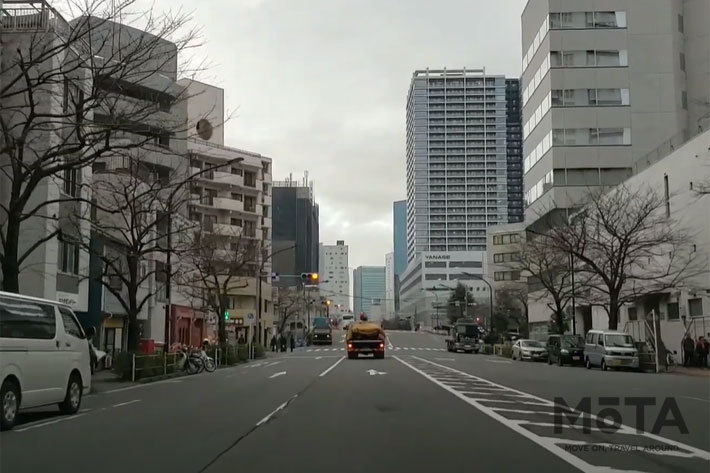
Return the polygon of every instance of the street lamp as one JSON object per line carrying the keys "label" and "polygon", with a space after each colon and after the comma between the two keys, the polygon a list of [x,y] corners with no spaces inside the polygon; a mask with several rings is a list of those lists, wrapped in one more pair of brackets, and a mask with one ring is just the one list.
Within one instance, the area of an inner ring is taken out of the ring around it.
{"label": "street lamp", "polygon": [[489,290],[489,304],[490,302],[489,311],[489,318],[492,329],[493,309],[493,290],[491,284],[487,281],[480,275],[466,272],[462,272],[463,275],[469,276],[479,280],[483,282],[488,286]]}

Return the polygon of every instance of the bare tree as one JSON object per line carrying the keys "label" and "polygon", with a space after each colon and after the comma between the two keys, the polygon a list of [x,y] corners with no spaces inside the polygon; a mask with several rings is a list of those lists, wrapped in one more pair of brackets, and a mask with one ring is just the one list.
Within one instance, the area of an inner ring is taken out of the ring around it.
{"label": "bare tree", "polygon": [[565,309],[571,300],[573,292],[572,281],[572,274],[568,255],[553,245],[549,235],[528,232],[527,239],[523,242],[519,260],[511,264],[511,269],[520,271],[522,276],[527,277],[529,299],[537,301],[545,301],[547,306],[552,312],[552,321],[553,329],[560,333],[564,333],[567,328]]}
{"label": "bare tree", "polygon": [[[2,270],[2,289],[18,293],[20,272],[30,255],[60,233],[58,205],[66,201],[89,200],[88,194],[80,189],[90,177],[90,167],[97,159],[117,153],[163,144],[164,139],[184,133],[186,123],[171,119],[170,107],[185,100],[185,90],[174,87],[174,78],[199,69],[184,62],[178,67],[178,55],[194,45],[199,32],[190,28],[190,16],[182,12],[133,11],[134,0],[86,0],[69,3],[69,11],[76,19],[68,22],[55,10],[42,1],[20,3],[4,2],[0,79],[0,266]],[[56,180],[64,192],[44,194],[36,192],[51,180]],[[33,226],[45,231],[26,231]]]}
{"label": "bare tree", "polygon": [[187,185],[194,176],[186,175],[186,166],[173,168],[157,166],[147,161],[144,156],[134,150],[108,160],[105,168],[95,171],[91,181],[92,203],[89,214],[78,211],[69,217],[76,228],[89,221],[92,229],[90,235],[76,231],[61,237],[70,239],[101,262],[101,271],[96,279],[113,295],[126,312],[128,321],[128,351],[136,350],[139,339],[138,317],[152,298],[161,293],[167,293],[170,280],[174,272],[170,264],[168,250],[179,253],[184,250],[186,244],[184,236],[195,224],[184,217],[185,208],[190,198]]}
{"label": "bare tree", "polygon": [[547,243],[561,253],[571,255],[575,261],[575,273],[584,277],[579,286],[585,289],[587,302],[604,307],[609,317],[609,328],[616,329],[618,325],[620,308],[644,296],[660,293],[679,284],[696,273],[698,268],[694,267],[692,242],[670,215],[670,208],[665,198],[649,186],[632,189],[623,184],[606,193],[602,190],[590,192],[586,206],[572,218],[570,224],[553,227],[545,238]]}
{"label": "bare tree", "polygon": [[254,276],[258,262],[259,245],[257,240],[231,230],[222,230],[219,225],[210,221],[202,221],[194,231],[190,246],[184,255],[180,279],[184,295],[200,304],[200,309],[215,313],[218,321],[218,335],[220,344],[225,348],[227,340],[225,315],[231,307],[230,298],[236,289],[248,287],[249,279]]}
{"label": "bare tree", "polygon": [[294,315],[295,316],[301,312],[303,305],[303,296],[301,292],[296,289],[288,287],[280,287],[278,290],[278,295],[276,304],[278,308],[277,310],[278,316],[278,333],[283,333],[284,329]]}
{"label": "bare tree", "polygon": [[516,319],[518,326],[527,330],[529,318],[528,292],[526,283],[512,283],[505,285],[502,289],[496,290],[495,303],[497,312],[502,312]]}

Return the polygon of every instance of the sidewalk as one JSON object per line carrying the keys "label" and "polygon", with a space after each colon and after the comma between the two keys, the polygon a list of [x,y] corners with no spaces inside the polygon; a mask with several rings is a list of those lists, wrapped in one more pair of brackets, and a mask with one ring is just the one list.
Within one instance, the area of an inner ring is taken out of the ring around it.
{"label": "sidewalk", "polygon": [[686,367],[678,366],[671,372],[668,374],[679,374],[688,376],[701,377],[705,377],[710,378],[710,369],[705,368],[693,367]]}
{"label": "sidewalk", "polygon": [[98,393],[114,389],[132,386],[138,384],[137,382],[125,381],[121,379],[109,369],[105,369],[100,371],[96,371],[92,376],[92,382],[91,393]]}

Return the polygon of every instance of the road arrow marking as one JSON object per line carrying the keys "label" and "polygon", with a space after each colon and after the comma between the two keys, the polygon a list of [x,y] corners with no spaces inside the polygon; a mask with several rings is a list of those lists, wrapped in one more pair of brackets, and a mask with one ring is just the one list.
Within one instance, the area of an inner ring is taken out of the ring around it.
{"label": "road arrow marking", "polygon": [[318,356],[314,358],[316,359],[314,360],[319,360],[323,358],[322,356]]}
{"label": "road arrow marking", "polygon": [[275,373],[273,375],[269,377],[270,379],[273,378],[287,374],[287,372],[285,371],[281,372]]}
{"label": "road arrow marking", "polygon": [[379,375],[384,375],[387,373],[385,372],[380,372],[376,370],[372,369],[366,371],[372,376]]}

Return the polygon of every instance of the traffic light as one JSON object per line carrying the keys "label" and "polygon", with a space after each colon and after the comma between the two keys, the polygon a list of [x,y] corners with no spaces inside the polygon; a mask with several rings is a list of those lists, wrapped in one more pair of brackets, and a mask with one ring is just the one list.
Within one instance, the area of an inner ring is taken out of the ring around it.
{"label": "traffic light", "polygon": [[309,284],[317,284],[319,280],[319,276],[318,273],[301,273],[301,279],[305,282]]}
{"label": "traffic light", "polygon": [[331,305],[331,300],[326,300],[326,305],[329,306]]}
{"label": "traffic light", "polygon": [[230,317],[230,313],[227,311],[225,311],[224,314],[224,318],[225,320],[229,320]]}

